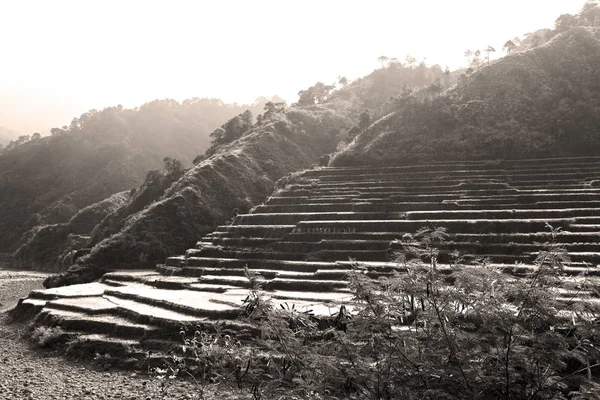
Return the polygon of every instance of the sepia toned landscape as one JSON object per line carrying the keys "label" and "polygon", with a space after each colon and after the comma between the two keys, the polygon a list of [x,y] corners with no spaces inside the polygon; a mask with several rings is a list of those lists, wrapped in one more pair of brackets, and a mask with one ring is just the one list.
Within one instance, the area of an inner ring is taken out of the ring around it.
{"label": "sepia toned landscape", "polygon": [[[230,4],[107,2],[105,8],[70,2],[36,3],[40,32],[51,23],[41,12],[66,23],[51,29],[48,38],[19,30],[28,4],[0,4],[0,14],[9,15],[1,32],[19,33],[5,49],[13,61],[6,63],[0,96],[0,399],[600,399],[600,1],[488,4],[469,2],[418,4],[314,2],[270,4],[262,1]],[[70,64],[52,57],[89,40]],[[38,55],[48,56],[48,69],[37,71],[30,66]],[[330,22],[318,29],[316,15]]]}

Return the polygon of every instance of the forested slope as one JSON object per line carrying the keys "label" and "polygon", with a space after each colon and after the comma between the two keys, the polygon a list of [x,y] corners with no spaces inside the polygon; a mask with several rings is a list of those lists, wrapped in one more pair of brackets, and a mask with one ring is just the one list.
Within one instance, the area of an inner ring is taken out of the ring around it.
{"label": "forested slope", "polygon": [[81,210],[66,223],[37,226],[28,233],[28,237],[23,245],[19,247],[13,256],[12,262],[13,266],[21,266],[26,265],[30,268],[40,270],[58,271],[69,266],[79,257],[88,251],[82,250],[89,246],[89,232],[109,214],[127,202],[130,196],[129,192],[120,192]]}
{"label": "forested slope", "polygon": [[162,167],[164,157],[169,156],[179,159],[189,165],[194,157],[208,147],[210,131],[247,107],[261,109],[264,103],[258,103],[252,106],[238,105],[228,105],[214,99],[192,99],[181,103],[171,100],[157,100],[133,109],[125,109],[119,106],[97,111],[93,110],[74,119],[69,127],[53,128],[51,136],[42,137],[38,134],[23,136],[7,145],[0,153],[0,253],[13,252],[32,235],[22,235],[37,226],[65,223],[81,209],[104,199],[118,192],[136,187],[140,184],[148,171]]}
{"label": "forested slope", "polygon": [[389,113],[367,128],[349,146],[334,157],[333,165],[377,164],[382,165],[417,163],[432,161],[479,159],[515,159],[533,157],[549,157],[599,154],[600,148],[600,34],[597,29],[586,27],[574,27],[562,33],[557,32],[548,42],[530,50],[509,55],[468,75],[461,76],[457,85],[443,92],[417,91],[393,98],[388,104]]}
{"label": "forested slope", "polygon": [[138,211],[130,202],[110,214],[94,230],[92,239],[94,246],[89,254],[81,258],[69,270],[46,281],[48,287],[92,280],[100,276],[108,269],[142,267],[151,268],[170,254],[181,253],[191,246],[203,235],[230,216],[235,209],[243,211],[260,202],[273,190],[276,181],[287,173],[305,168],[318,161],[319,157],[334,150],[338,140],[329,131],[352,127],[352,120],[324,106],[315,105],[307,108],[278,109],[265,113],[260,123],[256,124],[239,139],[220,148],[211,156],[199,163],[168,189],[162,197]]}

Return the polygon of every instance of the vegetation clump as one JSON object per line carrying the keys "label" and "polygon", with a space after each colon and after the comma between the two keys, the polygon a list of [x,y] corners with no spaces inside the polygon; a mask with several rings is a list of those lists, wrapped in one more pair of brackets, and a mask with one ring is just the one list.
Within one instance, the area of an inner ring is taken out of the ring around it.
{"label": "vegetation clump", "polygon": [[[600,395],[599,373],[600,353],[596,318],[600,310],[597,304],[580,300],[582,293],[591,289],[584,274],[575,280],[566,277],[563,270],[569,261],[564,250],[552,240],[544,244],[536,259],[536,267],[526,276],[515,277],[478,260],[468,266],[457,252],[451,265],[439,265],[437,245],[447,237],[446,229],[426,227],[418,231],[396,255],[397,271],[376,280],[369,278],[358,262],[349,276],[353,300],[326,319],[316,319],[310,311],[302,311],[287,303],[276,305],[266,297],[255,274],[250,271],[245,272],[252,288],[242,307],[243,318],[255,325],[262,333],[248,348],[228,336],[224,343],[236,343],[234,362],[224,365],[223,360],[232,360],[231,354],[221,360],[219,373],[213,370],[212,380],[200,369],[185,369],[182,363],[170,371],[173,376],[189,373],[204,390],[214,383],[235,382],[238,388],[248,390],[256,399],[284,395],[300,398],[318,398],[395,399],[400,398],[463,399],[584,399]],[[222,341],[197,332],[192,340],[185,339],[185,348],[193,353],[199,366],[206,366],[210,358],[203,353],[213,348],[198,344],[197,337],[210,337],[214,347]],[[552,238],[560,232],[551,228]],[[218,346],[227,355],[227,346]]]}

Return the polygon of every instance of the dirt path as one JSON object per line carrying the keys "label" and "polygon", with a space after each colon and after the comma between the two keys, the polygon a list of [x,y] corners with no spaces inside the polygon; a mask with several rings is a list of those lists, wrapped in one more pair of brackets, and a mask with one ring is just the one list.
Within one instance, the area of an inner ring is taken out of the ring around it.
{"label": "dirt path", "polygon": [[[27,324],[11,322],[6,312],[16,304],[19,298],[26,296],[31,290],[41,288],[45,274],[0,270],[0,400],[26,399],[39,400],[53,399],[58,400],[94,400],[121,399],[125,400],[184,399],[200,398],[194,385],[190,382],[175,380],[169,383],[168,389],[163,397],[160,389],[161,381],[143,374],[120,370],[99,370],[90,362],[83,363],[68,360],[54,352],[34,349],[24,336],[28,333]],[[248,393],[241,393],[230,388],[212,388],[204,399],[242,399],[251,398]]]}

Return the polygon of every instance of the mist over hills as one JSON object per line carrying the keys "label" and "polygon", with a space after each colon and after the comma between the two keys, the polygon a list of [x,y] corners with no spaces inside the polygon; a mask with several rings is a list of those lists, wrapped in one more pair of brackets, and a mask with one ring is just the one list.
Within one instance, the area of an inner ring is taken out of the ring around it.
{"label": "mist over hills", "polygon": [[359,135],[354,142],[334,156],[333,165],[377,164],[381,165],[417,163],[429,160],[515,159],[533,157],[547,157],[597,154],[600,149],[600,46],[600,35],[597,30],[584,27],[575,27],[564,33],[556,34],[544,44],[524,52],[517,52],[459,78],[459,84],[443,93],[407,93],[389,101],[390,112]]}
{"label": "mist over hills", "polygon": [[[451,72],[437,65],[429,67],[413,59],[399,60],[381,56],[382,67],[351,83],[343,77],[333,85],[320,82],[299,92],[299,102],[289,107],[275,101],[244,107],[215,106],[224,118],[205,119],[199,99],[186,102],[153,102],[134,110],[113,108],[81,117],[69,127],[53,130],[53,137],[31,140],[1,155],[0,183],[10,189],[0,194],[0,204],[13,211],[0,216],[1,233],[9,239],[1,251],[14,252],[13,266],[52,270],[69,269],[47,281],[48,287],[92,280],[111,268],[151,268],[169,255],[181,254],[199,238],[230,218],[233,210],[245,211],[265,200],[283,176],[316,163],[325,155],[332,154],[332,165],[393,165],[445,160],[495,159],[596,154],[600,148],[600,68],[600,39],[595,23],[599,8],[592,2],[578,16],[560,16],[555,29],[534,32],[520,42],[504,46],[509,55],[497,61],[480,60],[465,70]],[[163,156],[169,156],[195,166],[187,170],[181,165],[163,163]],[[78,214],[81,221],[90,214],[84,229],[74,229],[73,220]],[[126,195],[110,196],[137,186]],[[41,162],[53,167],[39,168]]]}
{"label": "mist over hills", "polygon": [[2,126],[0,126],[0,146],[4,146],[7,144],[17,136],[15,132],[9,129]]}
{"label": "mist over hills", "polygon": [[0,235],[3,239],[0,245],[0,252],[12,252],[18,247],[24,233],[37,226],[65,223],[80,210],[119,192],[137,187],[143,180],[148,171],[163,167],[163,157],[178,158],[185,165],[190,165],[193,158],[209,146],[209,133],[232,116],[246,109],[262,109],[265,99],[251,105],[226,104],[217,99],[202,99],[196,98],[179,103],[172,100],[157,100],[133,109],[126,109],[120,106],[107,108],[100,111],[92,110],[74,119],[69,126],[51,129],[52,136],[42,137],[38,134],[20,136],[18,140],[11,141],[0,153]]}
{"label": "mist over hills", "polygon": [[[358,122],[358,115],[368,105],[377,110],[392,93],[398,93],[402,87],[414,87],[421,83],[430,84],[444,74],[440,67],[427,67],[423,64],[408,66],[398,64],[396,68],[376,71],[368,76],[349,84],[343,80],[337,86],[320,83],[301,91],[299,102],[287,108],[281,103],[268,103],[263,113],[256,115],[256,123],[249,122],[248,113],[239,114],[213,133],[211,147],[195,166],[169,187],[168,182],[156,180],[160,183],[145,182],[130,201],[107,216],[91,233],[89,253],[82,257],[65,273],[48,281],[49,287],[96,278],[108,268],[121,267],[151,267],[169,255],[184,252],[200,237],[228,219],[234,209],[245,211],[263,201],[275,187],[277,180],[289,173],[308,167],[349,139],[349,133]],[[49,254],[34,236],[18,250],[14,262],[31,265],[32,260],[39,260],[36,254]],[[54,259],[61,259],[58,250]],[[46,243],[49,247],[64,248]],[[47,266],[56,265],[46,261]]]}

